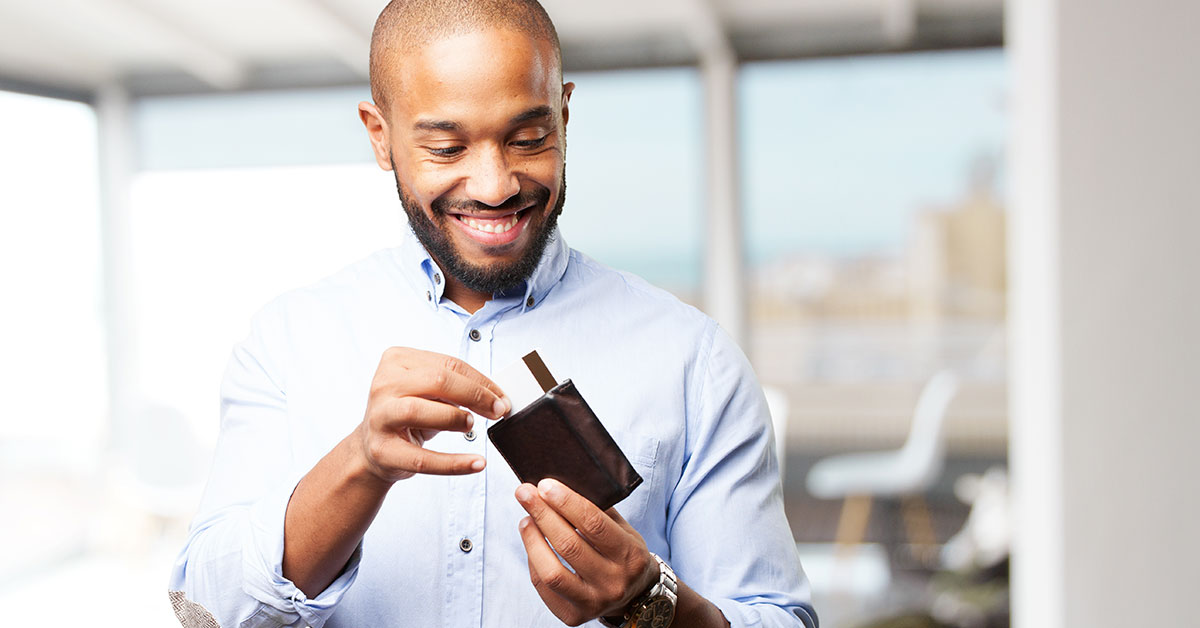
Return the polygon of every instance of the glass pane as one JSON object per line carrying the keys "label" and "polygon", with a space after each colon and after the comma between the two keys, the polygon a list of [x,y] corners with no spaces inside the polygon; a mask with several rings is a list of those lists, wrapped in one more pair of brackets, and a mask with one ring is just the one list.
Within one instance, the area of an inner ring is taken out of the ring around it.
{"label": "glass pane", "polygon": [[357,102],[371,99],[368,88],[347,87],[335,89],[289,90],[147,98],[138,101],[133,114],[140,167],[149,170],[182,170],[210,168],[301,166],[319,164],[373,163],[373,157],[356,110]]}
{"label": "glass pane", "polygon": [[664,69],[599,73],[578,73],[565,78],[576,83],[568,129],[568,198],[560,223],[567,243],[602,262],[635,273],[693,303],[698,297],[703,229],[702,181],[703,149],[700,79],[695,69]]}
{"label": "glass pane", "polygon": [[34,566],[42,567],[79,550],[89,530],[77,510],[91,495],[106,443],[108,398],[102,304],[95,115],[85,104],[0,92],[0,172],[4,172],[0,193],[0,292],[3,296],[3,323],[0,327],[0,513],[0,536],[8,540],[0,566],[0,588]]}
{"label": "glass pane", "polygon": [[[355,165],[141,172],[135,177],[131,193],[133,281],[139,364],[143,365],[139,390],[145,402],[167,407],[185,417],[203,442],[216,443],[218,386],[232,347],[248,333],[251,316],[269,300],[288,290],[312,283],[378,250],[397,244],[405,224],[392,177],[372,163]],[[346,115],[354,114],[352,101]]]}
{"label": "glass pane", "polygon": [[[920,560],[915,551],[898,555],[897,547],[930,541],[912,536],[930,528],[911,521],[889,485],[917,462],[929,462],[932,474],[915,474],[902,491],[923,496],[931,514],[932,540],[941,543],[961,527],[968,509],[951,490],[957,477],[1006,462],[1005,330],[1005,198],[1002,167],[1006,133],[1005,60],[999,49],[748,64],[740,81],[743,180],[751,334],[749,351],[762,381],[787,403],[787,443],[785,496],[794,533],[801,545],[830,543],[838,533],[850,473],[872,473],[860,459],[835,467],[826,458],[846,452],[882,452],[890,470],[860,492],[878,494],[864,540],[880,544],[860,553],[861,566],[839,565],[820,549],[804,554],[826,624],[862,621],[827,594],[848,589],[868,600],[897,585],[896,575]],[[927,424],[916,420],[917,401],[939,372],[954,373],[959,383],[946,408]],[[818,460],[829,473],[809,475]]]}

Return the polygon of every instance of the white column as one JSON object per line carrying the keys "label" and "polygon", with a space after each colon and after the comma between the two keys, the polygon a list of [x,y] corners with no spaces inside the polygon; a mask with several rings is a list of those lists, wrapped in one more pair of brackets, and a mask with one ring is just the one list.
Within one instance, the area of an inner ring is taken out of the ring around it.
{"label": "white column", "polygon": [[706,162],[706,190],[707,212],[704,257],[704,308],[743,348],[747,347],[745,274],[743,251],[742,218],[739,202],[736,126],[736,84],[738,65],[733,51],[726,45],[714,45],[701,52],[701,68],[705,92]]}
{"label": "white column", "polygon": [[101,204],[102,271],[104,295],[110,402],[110,446],[115,449],[127,447],[130,441],[129,427],[137,396],[138,368],[136,361],[136,326],[132,286],[131,233],[129,201],[131,182],[135,167],[134,143],[129,96],[120,86],[112,85],[98,90],[95,105],[97,115]]}
{"label": "white column", "polygon": [[1011,572],[1013,627],[1018,628],[1060,628],[1064,627],[1062,445],[1060,395],[1061,384],[1060,293],[1058,266],[1058,149],[1056,119],[1057,66],[1049,61],[1055,56],[1055,3],[1037,0],[1009,1],[1007,32],[1012,123],[1009,152],[1012,201],[1009,211],[1009,312],[1010,467],[1013,513],[1013,557]]}
{"label": "white column", "polygon": [[1012,71],[1013,140],[1010,155],[1013,197],[1010,234],[1011,458],[1014,506],[1013,625],[1017,628],[1179,626],[1192,624],[1200,549],[1200,453],[1200,406],[1195,393],[1200,379],[1200,284],[1192,270],[1200,266],[1200,77],[1200,41],[1192,32],[1200,20],[1200,4],[1189,0],[1105,3],[1082,0],[1009,0],[1007,32]]}

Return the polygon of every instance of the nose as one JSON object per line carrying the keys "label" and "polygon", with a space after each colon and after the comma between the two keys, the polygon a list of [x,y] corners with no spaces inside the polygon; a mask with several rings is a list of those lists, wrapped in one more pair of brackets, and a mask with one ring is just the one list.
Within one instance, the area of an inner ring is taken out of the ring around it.
{"label": "nose", "polygon": [[520,184],[515,172],[511,169],[502,150],[491,149],[477,152],[472,160],[471,169],[466,185],[466,193],[471,199],[494,207],[500,205],[520,191]]}

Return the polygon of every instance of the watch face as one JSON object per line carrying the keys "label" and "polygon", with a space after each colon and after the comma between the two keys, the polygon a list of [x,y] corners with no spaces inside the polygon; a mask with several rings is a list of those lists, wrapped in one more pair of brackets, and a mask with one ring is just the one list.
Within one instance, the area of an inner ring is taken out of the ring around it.
{"label": "watch face", "polygon": [[667,628],[672,622],[675,608],[673,603],[665,597],[659,597],[648,602],[637,615],[634,624],[637,628]]}

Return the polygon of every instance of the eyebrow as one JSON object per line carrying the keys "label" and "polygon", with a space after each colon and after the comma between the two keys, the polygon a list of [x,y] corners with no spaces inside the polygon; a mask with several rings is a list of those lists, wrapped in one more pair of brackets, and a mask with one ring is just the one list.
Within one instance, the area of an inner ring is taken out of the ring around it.
{"label": "eyebrow", "polygon": [[[509,125],[516,125],[536,120],[550,120],[553,116],[553,109],[547,105],[540,105],[522,112],[512,117],[509,121]],[[426,120],[418,120],[413,127],[416,131],[431,131],[458,132],[462,131],[462,127],[458,122],[447,120]]]}
{"label": "eyebrow", "polygon": [[518,114],[510,119],[510,124],[514,125],[541,119],[551,119],[553,116],[553,109],[547,105],[542,105],[530,109]]}
{"label": "eyebrow", "polygon": [[414,130],[423,131],[441,131],[452,132],[461,131],[462,127],[459,123],[453,121],[443,120],[419,120],[414,125]]}

